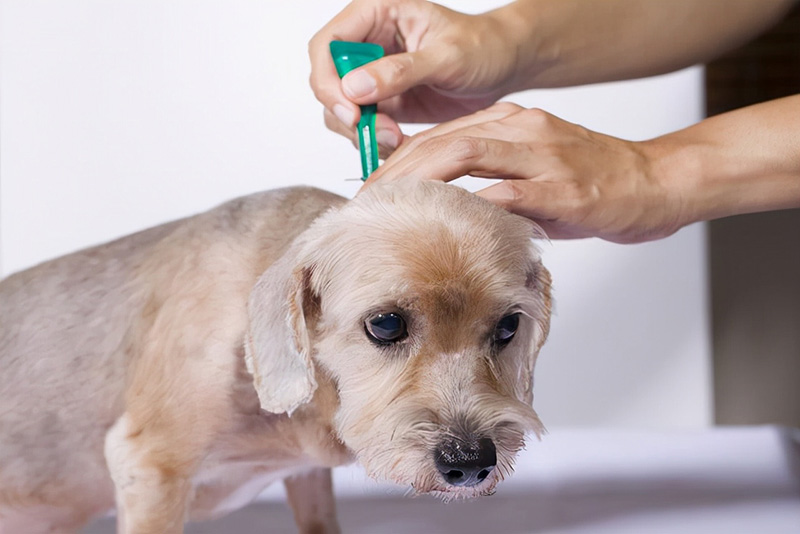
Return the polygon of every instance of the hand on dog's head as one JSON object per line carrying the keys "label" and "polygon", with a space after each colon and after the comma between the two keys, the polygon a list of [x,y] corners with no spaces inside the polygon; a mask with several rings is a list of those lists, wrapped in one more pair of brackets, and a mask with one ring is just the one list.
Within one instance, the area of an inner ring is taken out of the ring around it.
{"label": "hand on dog's head", "polygon": [[446,498],[476,496],[492,492],[497,482],[509,473],[527,430],[538,434],[543,429],[532,407],[532,368],[549,329],[550,279],[532,239],[543,236],[533,224],[456,187],[436,182],[411,185],[375,185],[347,204],[320,217],[260,279],[250,297],[247,360],[263,410],[288,414],[311,401],[321,375],[337,384],[338,400],[334,425],[340,438],[371,475],[411,486],[418,492],[435,492]]}

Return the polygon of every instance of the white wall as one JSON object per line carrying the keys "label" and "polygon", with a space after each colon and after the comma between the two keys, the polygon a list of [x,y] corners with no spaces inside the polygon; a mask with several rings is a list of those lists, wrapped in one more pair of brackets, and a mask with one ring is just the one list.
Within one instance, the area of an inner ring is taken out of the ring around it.
{"label": "white wall", "polygon": [[[2,4],[2,68],[0,86],[0,265],[4,275],[51,257],[204,209],[240,194],[291,184],[312,184],[352,197],[360,184],[343,180],[360,176],[359,158],[348,142],[324,130],[320,108],[307,85],[306,42],[346,2],[309,0],[298,2],[243,1],[4,0]],[[710,372],[703,227],[698,224],[658,243],[624,247],[593,240],[545,244],[545,261],[554,277],[556,306],[551,339],[543,351],[537,373],[536,406],[547,426],[586,425],[653,427],[698,426],[710,424]],[[554,91],[535,91],[510,98],[525,105],[542,107],[566,119],[625,138],[642,139],[688,125],[701,117],[701,71],[693,69],[668,76],[633,82]],[[479,1],[446,3],[456,8],[478,12],[499,2]]]}

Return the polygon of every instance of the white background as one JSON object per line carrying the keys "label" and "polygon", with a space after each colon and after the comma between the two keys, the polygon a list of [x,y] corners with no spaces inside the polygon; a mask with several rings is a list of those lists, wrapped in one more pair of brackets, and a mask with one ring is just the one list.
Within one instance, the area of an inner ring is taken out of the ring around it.
{"label": "white background", "polygon": [[[311,184],[352,197],[359,183],[343,181],[360,175],[358,156],[348,142],[324,130],[321,109],[307,85],[309,70],[306,49],[308,38],[346,4],[338,1],[225,1],[3,0],[0,94],[0,273],[8,274],[48,258],[205,209],[238,195],[291,184]],[[547,426],[700,427],[711,422],[710,358],[704,228],[698,224],[657,243],[624,247],[594,240],[545,244],[545,262],[553,274],[556,304],[551,337],[541,355],[536,378],[536,408]],[[701,118],[701,70],[691,70],[648,80],[572,89],[530,92],[508,98],[527,106],[538,106],[587,127],[629,139],[646,139],[690,124]],[[449,2],[447,6],[476,13],[499,3],[483,1]]]}

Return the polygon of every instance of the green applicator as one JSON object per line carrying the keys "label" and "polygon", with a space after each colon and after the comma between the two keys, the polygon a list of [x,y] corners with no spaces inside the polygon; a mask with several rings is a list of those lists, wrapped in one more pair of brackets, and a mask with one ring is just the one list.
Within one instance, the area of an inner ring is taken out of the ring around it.
{"label": "green applicator", "polygon": [[[349,72],[368,63],[384,56],[384,50],[380,45],[369,43],[338,41],[332,41],[329,46],[337,72],[340,78],[344,77]],[[369,176],[378,166],[378,147],[375,135],[375,124],[377,109],[377,104],[360,106],[361,116],[358,125],[358,135],[361,159],[362,173],[362,180],[366,180]]]}

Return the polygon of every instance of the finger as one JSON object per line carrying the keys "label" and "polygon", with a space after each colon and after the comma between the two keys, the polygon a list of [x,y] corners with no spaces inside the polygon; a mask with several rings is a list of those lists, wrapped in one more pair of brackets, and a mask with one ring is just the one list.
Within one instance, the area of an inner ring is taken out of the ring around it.
{"label": "finger", "polygon": [[[379,156],[382,160],[388,158],[401,143],[405,137],[402,133],[397,125],[390,117],[380,114],[376,115],[376,139],[379,149]],[[357,150],[359,147],[358,136],[355,128],[348,128],[332,114],[328,109],[323,110],[324,118],[324,123],[328,129],[348,139]]]}
{"label": "finger", "polygon": [[[423,145],[438,137],[443,137],[463,130],[467,136],[468,128],[497,121],[522,111],[525,108],[506,102],[498,103],[478,112],[436,126],[405,140],[399,149],[395,151],[391,158],[368,179],[365,185],[369,185],[386,174],[391,179],[393,167],[405,163],[404,159],[414,153]],[[422,157],[432,156],[437,158],[437,154],[430,154],[426,151],[424,156],[419,155],[413,161],[417,161]],[[428,150],[436,150],[435,147]]]}
{"label": "finger", "polygon": [[[329,51],[323,56],[316,60],[316,65],[312,64],[312,69],[309,80],[313,93],[326,109],[330,110],[339,121],[346,127],[353,127],[360,118],[360,108],[354,104],[342,93],[340,80],[334,66]],[[315,50],[312,54],[318,54]]]}
{"label": "finger", "polygon": [[[480,148],[478,139],[490,139],[511,143],[516,149],[506,161],[494,163],[496,172],[502,172],[502,178],[530,179],[559,163],[556,157],[547,153],[538,153],[542,147],[540,122],[550,121],[553,117],[539,110],[529,110],[511,103],[501,102],[473,114],[437,126],[414,136],[411,141],[403,144],[386,163],[383,169],[373,177],[369,183],[385,176],[392,177],[394,166],[403,166],[402,172],[408,173],[407,167],[417,165],[417,171],[431,172],[430,160],[421,161],[425,158],[462,158],[462,163],[470,163],[477,156],[470,151]],[[479,171],[489,172],[493,169],[475,168],[464,174],[489,177]],[[429,150],[441,150],[440,153],[418,152],[426,144]],[[427,179],[439,179],[434,173]]]}
{"label": "finger", "polygon": [[[511,103],[502,102],[467,116],[441,124],[414,136],[403,144],[367,181],[365,185],[370,185],[380,179],[392,180],[413,175],[448,181],[459,177],[451,173],[463,171],[478,177],[481,168],[468,169],[475,163],[476,156],[473,151],[481,149],[480,138],[503,140],[495,131],[499,121],[512,116],[526,109]],[[519,153],[508,156],[516,156],[505,161],[507,171],[511,170],[510,162],[519,163]],[[437,174],[445,168],[452,172]],[[452,158],[460,158],[460,165],[453,161]],[[490,154],[485,154],[485,158],[491,158]]]}
{"label": "finger", "polygon": [[[402,132],[396,122],[386,115],[381,114],[377,114],[375,127],[376,133],[376,140],[381,149],[381,157],[386,158],[401,144],[406,137]],[[328,129],[345,137],[351,141],[356,148],[358,148],[358,137],[356,128],[348,128],[332,114],[329,110],[324,109],[324,123]]]}
{"label": "finger", "polygon": [[340,120],[346,127],[353,127],[361,116],[357,105],[350,101],[342,92],[341,83],[330,53],[330,42],[335,40],[364,41],[373,29],[375,22],[375,9],[359,9],[359,5],[352,3],[347,6],[327,24],[315,34],[309,42],[308,52],[311,65],[310,84],[316,98]]}
{"label": "finger", "polygon": [[368,185],[380,180],[391,181],[402,180],[435,180],[447,182],[468,174],[473,176],[490,178],[505,177],[517,173],[518,169],[526,167],[519,159],[525,156],[515,144],[504,141],[479,137],[472,137],[460,136],[433,138],[418,146],[416,150],[402,155],[394,154],[383,166],[378,168],[368,180]]}
{"label": "finger", "polygon": [[515,181],[506,180],[476,192],[477,195],[508,211],[532,220],[539,225],[551,239],[571,239],[587,237],[592,234],[575,225],[565,222],[564,217],[569,215],[570,207],[567,200],[568,196],[563,185],[556,182],[548,182],[523,180]]}
{"label": "finger", "polygon": [[341,91],[341,85],[332,63],[329,66],[325,64],[312,69],[310,77],[310,84],[317,100],[321,102],[326,109],[330,110],[335,117],[346,127],[353,127],[358,121],[360,117],[360,111],[359,107],[348,100]]}
{"label": "finger", "polygon": [[520,181],[505,180],[481,190],[475,194],[509,211],[532,219],[549,220],[556,218],[563,208],[559,184],[552,182]]}
{"label": "finger", "polygon": [[[390,117],[384,114],[376,114],[375,127],[375,136],[379,151],[379,159],[386,160],[406,138],[395,121]],[[358,149],[358,135],[355,133],[356,141],[354,143]]]}
{"label": "finger", "polygon": [[384,159],[388,157],[403,143],[405,137],[397,123],[389,116],[382,113],[377,113],[375,123],[376,139],[381,149],[381,157]]}
{"label": "finger", "polygon": [[414,136],[408,144],[403,146],[403,150],[409,152],[414,150],[420,145],[428,141],[433,138],[444,136],[462,130],[484,124],[505,119],[520,112],[525,109],[517,105],[506,102],[497,103],[477,112],[437,125]]}
{"label": "finger", "polygon": [[324,109],[323,113],[324,115],[324,123],[327,128],[332,131],[343,136],[351,141],[356,148],[358,148],[357,136],[354,128],[349,128],[341,121],[328,109]]}

